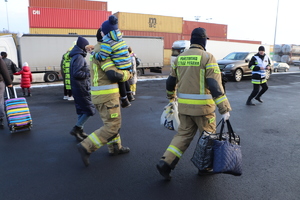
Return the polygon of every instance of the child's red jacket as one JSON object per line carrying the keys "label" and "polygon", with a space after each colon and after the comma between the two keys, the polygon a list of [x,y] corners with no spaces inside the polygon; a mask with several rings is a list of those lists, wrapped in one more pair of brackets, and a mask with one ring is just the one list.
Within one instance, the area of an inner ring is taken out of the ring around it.
{"label": "child's red jacket", "polygon": [[27,66],[23,66],[21,71],[14,73],[14,75],[21,75],[21,85],[20,83],[21,88],[30,88],[31,86],[32,78],[32,74],[29,67]]}

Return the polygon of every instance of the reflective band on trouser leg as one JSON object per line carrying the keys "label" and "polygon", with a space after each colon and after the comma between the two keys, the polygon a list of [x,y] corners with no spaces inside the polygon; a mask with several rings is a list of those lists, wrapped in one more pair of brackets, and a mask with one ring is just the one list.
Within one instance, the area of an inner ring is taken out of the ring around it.
{"label": "reflective band on trouser leg", "polygon": [[226,100],[227,100],[227,97],[225,95],[220,97],[215,100],[215,104],[217,105]]}
{"label": "reflective band on trouser leg", "polygon": [[179,158],[181,158],[182,154],[182,151],[173,145],[169,145],[169,148],[168,146],[167,151],[171,152],[172,153]]}
{"label": "reflective band on trouser leg", "polygon": [[201,105],[215,104],[215,102],[211,99],[202,100],[194,99],[186,99],[178,98],[178,103],[186,104]]}
{"label": "reflective band on trouser leg", "polygon": [[102,142],[100,140],[94,132],[93,133],[88,136],[88,137],[92,142],[97,149],[98,149],[103,146]]}
{"label": "reflective band on trouser leg", "polygon": [[114,143],[120,143],[121,141],[120,135],[114,138],[110,141],[106,144],[109,145],[110,145]]}

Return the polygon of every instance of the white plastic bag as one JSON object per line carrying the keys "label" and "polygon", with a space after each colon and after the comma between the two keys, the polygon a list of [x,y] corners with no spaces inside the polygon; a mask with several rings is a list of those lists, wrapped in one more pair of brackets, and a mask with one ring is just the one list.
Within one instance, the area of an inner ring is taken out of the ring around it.
{"label": "white plastic bag", "polygon": [[166,128],[170,130],[173,130],[178,131],[178,127],[180,123],[178,115],[178,105],[177,101],[172,101],[174,102],[170,102],[166,107],[165,105],[164,110],[161,116],[161,125],[162,125]]}

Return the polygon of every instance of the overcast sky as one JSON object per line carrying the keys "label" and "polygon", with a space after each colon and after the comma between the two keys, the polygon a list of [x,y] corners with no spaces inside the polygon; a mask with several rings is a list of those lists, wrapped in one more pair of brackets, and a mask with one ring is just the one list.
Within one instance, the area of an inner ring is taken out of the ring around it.
{"label": "overcast sky", "polygon": [[[195,16],[201,16],[199,21],[215,23],[228,25],[228,38],[233,39],[252,40],[261,41],[265,44],[273,44],[274,42],[277,7],[278,0],[253,0],[249,1],[243,0],[184,0],[180,3],[180,1],[154,0],[148,1],[136,0],[107,0],[108,4],[108,10],[114,12],[125,12],[151,14],[168,16],[181,17],[185,20],[195,21]],[[296,44],[300,45],[300,26],[299,22],[300,0],[279,0],[279,5],[277,21],[276,44]],[[29,33],[28,11],[29,1],[25,0],[0,0],[0,30],[7,29],[13,32]],[[211,18],[211,20],[206,20]]]}

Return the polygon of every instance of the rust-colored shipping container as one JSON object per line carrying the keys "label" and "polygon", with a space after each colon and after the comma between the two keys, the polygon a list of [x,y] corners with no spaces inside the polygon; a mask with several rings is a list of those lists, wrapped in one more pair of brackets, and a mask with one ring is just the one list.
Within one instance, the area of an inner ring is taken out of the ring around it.
{"label": "rust-colored shipping container", "polygon": [[170,64],[171,62],[172,49],[164,49],[164,66],[168,66],[172,64]]}
{"label": "rust-colored shipping container", "polygon": [[121,30],[122,34],[126,36],[144,36],[159,37],[163,37],[164,39],[164,48],[167,49],[171,49],[172,47],[173,42],[177,40],[181,40],[181,34],[175,33],[171,33],[157,32],[139,31]]}
{"label": "rust-colored shipping container", "polygon": [[28,7],[29,21],[29,28],[67,28],[79,29],[77,28],[84,29],[96,29],[100,28],[101,24],[111,15],[111,11],[89,10],[68,9],[54,8]]}
{"label": "rust-colored shipping container", "polygon": [[244,40],[231,39],[227,39],[228,42],[234,42],[243,43],[258,44],[262,44],[262,42],[260,41]]}
{"label": "rust-colored shipping container", "polygon": [[183,18],[179,17],[175,17],[156,15],[144,14],[132,13],[118,12],[114,14],[118,19],[119,23],[119,29],[122,30],[142,31],[153,32],[162,32],[173,33],[177,33],[181,34],[182,32],[182,28]]}
{"label": "rust-colored shipping container", "polygon": [[190,35],[195,28],[201,27],[206,29],[207,34],[209,38],[226,38],[227,40],[227,25],[221,24],[209,23],[192,21],[188,21],[184,20],[183,23],[182,34],[186,35]]}
{"label": "rust-colored shipping container", "polygon": [[32,34],[69,34],[86,35],[96,35],[98,29],[77,29],[55,28],[29,28],[29,33]]}
{"label": "rust-colored shipping container", "polygon": [[29,0],[29,7],[39,7],[56,8],[60,8],[77,9],[96,10],[108,11],[107,10],[107,2],[96,1],[78,0]]}
{"label": "rust-colored shipping container", "polygon": [[[213,37],[209,36],[210,39],[208,40],[222,41],[227,41],[227,38],[225,38]],[[182,34],[182,40],[190,40],[191,36],[191,32],[190,34]]]}

